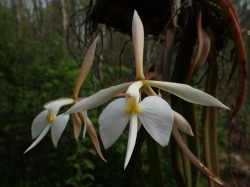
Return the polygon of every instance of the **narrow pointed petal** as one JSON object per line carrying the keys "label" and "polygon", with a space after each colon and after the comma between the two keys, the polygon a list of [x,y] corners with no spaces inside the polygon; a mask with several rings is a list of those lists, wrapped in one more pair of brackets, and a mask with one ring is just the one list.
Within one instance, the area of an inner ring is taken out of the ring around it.
{"label": "narrow pointed petal", "polygon": [[87,119],[87,130],[92,140],[92,142],[93,142],[97,152],[102,159],[106,162],[106,160],[102,154],[98,138],[95,130],[92,123],[88,117]]}
{"label": "narrow pointed petal", "polygon": [[87,111],[83,111],[84,120],[84,124],[83,135],[83,140],[85,138],[87,126],[87,117],[88,119]]}
{"label": "narrow pointed petal", "polygon": [[138,116],[142,124],[145,128],[147,132],[151,135],[151,137],[161,145],[164,146],[168,145],[169,140],[171,133],[172,127],[174,120],[174,115],[172,110],[166,101],[161,98],[157,96],[147,96],[140,104],[141,110],[142,112],[138,114]]}
{"label": "narrow pointed petal", "polygon": [[49,130],[51,125],[47,124],[47,125],[38,137],[30,146],[23,154],[25,154],[26,153],[34,147],[42,140]]}
{"label": "narrow pointed petal", "polygon": [[100,116],[98,121],[100,126],[99,129],[101,139],[103,143],[105,149],[109,148],[119,137],[124,130],[129,120],[130,116],[128,113],[125,113],[126,98],[121,98],[115,100],[108,105],[103,111]]}
{"label": "narrow pointed petal", "polygon": [[31,130],[32,139],[34,139],[38,137],[44,129],[48,123],[46,119],[46,117],[48,112],[49,111],[45,110],[40,113],[39,114],[33,121],[32,123]]}
{"label": "narrow pointed petal", "polygon": [[176,127],[185,133],[191,136],[194,136],[192,130],[192,129],[188,122],[187,121],[183,116],[178,113],[174,111],[173,110],[174,114],[174,125],[176,125]]}
{"label": "narrow pointed petal", "polygon": [[65,114],[73,113],[91,109],[97,107],[101,105],[107,101],[112,98],[119,93],[120,93],[127,89],[132,83],[133,82],[130,82],[126,83],[115,86],[110,87],[106,89],[101,90],[95,94],[89,97],[78,102],[69,109]]}
{"label": "narrow pointed petal", "polygon": [[[103,156],[101,150],[98,138],[94,127],[90,119],[87,117],[86,121],[87,127],[87,131],[90,136],[93,143],[95,147],[97,152],[102,159],[106,162],[106,160]],[[79,116],[83,122],[85,120],[84,117],[83,112],[81,112],[80,111]]]}
{"label": "narrow pointed petal", "polygon": [[96,47],[96,42],[97,44],[98,37],[95,37],[97,38],[93,41],[86,54],[83,62],[79,73],[76,82],[73,94],[74,99],[76,99],[78,96],[79,91],[82,84],[89,72],[93,63]]}
{"label": "narrow pointed petal", "polygon": [[73,113],[72,115],[73,119],[74,134],[75,139],[78,141],[78,140],[82,126],[82,124],[81,120],[78,115],[77,113]]}
{"label": "narrow pointed petal", "polygon": [[67,105],[75,103],[73,102],[75,101],[71,98],[62,98],[46,103],[44,106],[44,108],[48,110],[50,115],[52,115],[56,116],[61,107]]}
{"label": "narrow pointed petal", "polygon": [[85,122],[83,132],[83,140],[85,138],[86,134],[87,124]]}
{"label": "narrow pointed petal", "polygon": [[141,80],[145,79],[143,72],[143,59],[144,41],[144,30],[142,22],[136,10],[134,13],[132,23],[132,38],[134,50],[135,55],[136,67],[136,80]]}
{"label": "narrow pointed petal", "polygon": [[128,142],[126,156],[124,165],[124,169],[126,168],[128,164],[132,154],[133,150],[135,146],[137,134],[137,124],[138,120],[137,115],[131,115],[130,120],[129,134],[128,138]]}
{"label": "narrow pointed petal", "polygon": [[66,126],[69,119],[69,115],[60,115],[56,117],[55,122],[51,125],[52,127],[51,126],[51,131],[52,141],[56,149],[57,147],[58,140],[60,139],[60,138]]}
{"label": "narrow pointed petal", "polygon": [[230,109],[218,100],[210,95],[204,92],[197,89],[191,87],[191,86],[183,84],[169,82],[155,81],[145,81],[145,84],[161,89],[177,96],[189,102],[202,105],[209,106],[220,107],[226,109]]}

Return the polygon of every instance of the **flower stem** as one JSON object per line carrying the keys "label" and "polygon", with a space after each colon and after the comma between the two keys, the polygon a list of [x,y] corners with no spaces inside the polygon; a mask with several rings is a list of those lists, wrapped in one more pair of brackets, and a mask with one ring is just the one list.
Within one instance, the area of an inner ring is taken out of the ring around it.
{"label": "flower stem", "polygon": [[211,180],[217,184],[221,186],[228,187],[228,185],[221,180],[221,179],[216,176],[206,167],[198,160],[185,144],[183,140],[182,139],[181,135],[179,133],[178,128],[177,130],[176,126],[173,126],[172,134],[178,144],[183,152],[196,167],[205,175]]}
{"label": "flower stem", "polygon": [[[207,166],[214,174],[218,176],[220,175],[219,171],[218,150],[217,143],[218,145],[217,138],[217,108],[211,107],[204,107],[203,112],[202,120],[203,130],[203,138],[204,152],[205,162]],[[217,64],[210,64],[208,72],[208,74],[205,91],[215,97],[217,96],[218,71],[218,69]],[[213,183],[209,182],[209,187],[213,187],[215,186]]]}
{"label": "flower stem", "polygon": [[[190,124],[192,128],[194,135],[195,136],[190,136],[184,135],[187,137],[187,141],[189,149],[191,150],[198,159],[200,159],[200,153],[199,142],[200,144],[199,137],[198,126],[197,122],[195,109],[193,104],[181,101],[183,102],[183,115],[185,118]],[[192,181],[191,184],[192,187],[198,186],[199,177],[199,173],[197,169],[197,168],[192,165],[190,165],[191,178],[189,179]],[[188,163],[190,164],[189,160]]]}

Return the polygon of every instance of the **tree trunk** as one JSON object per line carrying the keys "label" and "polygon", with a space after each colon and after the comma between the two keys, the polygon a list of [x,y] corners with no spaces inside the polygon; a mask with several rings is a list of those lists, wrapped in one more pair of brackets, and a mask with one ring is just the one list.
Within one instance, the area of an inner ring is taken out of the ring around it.
{"label": "tree trunk", "polygon": [[63,33],[64,38],[66,38],[67,30],[68,23],[67,16],[68,18],[67,14],[65,2],[65,0],[60,0],[61,6],[62,19]]}

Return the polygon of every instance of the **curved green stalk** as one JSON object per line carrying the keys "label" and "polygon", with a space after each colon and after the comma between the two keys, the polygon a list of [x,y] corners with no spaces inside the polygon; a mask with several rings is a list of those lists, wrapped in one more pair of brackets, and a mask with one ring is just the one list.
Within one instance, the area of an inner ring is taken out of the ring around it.
{"label": "curved green stalk", "polygon": [[199,161],[189,149],[184,142],[176,126],[173,126],[172,134],[178,144],[183,152],[189,159],[197,168],[198,169],[206,176],[212,181],[221,186],[228,187],[228,185],[221,180],[221,179],[216,176],[206,167]]}
{"label": "curved green stalk", "polygon": [[[203,145],[205,162],[207,166],[214,174],[218,176],[220,175],[219,170],[218,151],[217,130],[217,108],[211,107],[204,107],[203,112],[202,120],[203,140]],[[215,97],[217,96],[218,71],[218,69],[217,64],[210,64],[209,68],[208,73],[205,91]],[[214,183],[209,182],[209,187],[215,187]]]}
{"label": "curved green stalk", "polygon": [[[192,187],[192,176],[193,174],[191,172],[191,166],[190,162],[181,149],[181,155],[183,167],[183,174],[185,178],[185,186],[190,187]],[[182,135],[184,136],[182,136],[185,142],[187,142],[187,138],[185,134]]]}
{"label": "curved green stalk", "polygon": [[178,147],[177,141],[173,140],[171,142],[171,159],[172,169],[175,179],[175,181],[178,187],[185,187],[185,180],[183,174],[183,165],[181,156],[180,151]]}

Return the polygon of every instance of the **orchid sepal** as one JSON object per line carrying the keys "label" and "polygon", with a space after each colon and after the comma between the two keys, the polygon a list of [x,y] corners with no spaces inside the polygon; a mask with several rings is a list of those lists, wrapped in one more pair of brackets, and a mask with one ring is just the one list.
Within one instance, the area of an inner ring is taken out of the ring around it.
{"label": "orchid sepal", "polygon": [[77,99],[80,88],[82,85],[92,66],[94,59],[96,48],[96,46],[99,36],[97,36],[90,46],[86,53],[80,70],[76,81],[74,90],[73,94],[73,98],[76,99]]}
{"label": "orchid sepal", "polygon": [[34,142],[27,148],[23,154],[27,153],[27,152],[37,145],[44,137],[48,132],[50,128],[50,126],[51,125],[47,124],[44,129]]}
{"label": "orchid sepal", "polygon": [[174,124],[178,129],[187,134],[191,136],[194,136],[192,129],[190,125],[184,117],[180,114],[175,111],[173,111],[174,113]]}
{"label": "orchid sepal", "polygon": [[138,11],[134,11],[132,22],[132,38],[134,50],[136,66],[136,80],[143,80],[145,79],[143,71],[143,59],[144,41],[144,30],[142,22],[137,12]]}
{"label": "orchid sepal", "polygon": [[230,109],[218,100],[212,96],[202,91],[185,84],[176,83],[159,81],[149,81],[145,80],[144,83],[150,86],[155,87],[168,92],[177,96],[187,101],[195,104],[199,104],[201,105],[218,107],[229,110]]}
{"label": "orchid sepal", "polygon": [[78,102],[65,112],[65,114],[67,114],[84,111],[87,110],[97,107],[108,101],[108,100],[112,98],[116,95],[126,90],[133,82],[129,82],[118,85],[110,87],[99,91],[95,94],[82,100]]}

